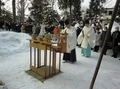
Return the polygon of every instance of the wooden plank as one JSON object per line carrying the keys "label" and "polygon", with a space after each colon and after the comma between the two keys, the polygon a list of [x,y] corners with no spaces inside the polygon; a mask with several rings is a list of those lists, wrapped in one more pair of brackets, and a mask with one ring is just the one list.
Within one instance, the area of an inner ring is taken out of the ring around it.
{"label": "wooden plank", "polygon": [[47,50],[46,45],[40,44],[39,43],[37,48],[41,49],[42,50]]}
{"label": "wooden plank", "polygon": [[43,77],[47,77],[45,75],[45,71],[40,69],[41,68],[37,69],[37,73],[43,76]]}
{"label": "wooden plank", "polygon": [[37,48],[38,47],[38,43],[30,43],[30,47],[34,47]]}
{"label": "wooden plank", "polygon": [[41,68],[43,67],[39,68],[35,68],[34,66],[30,66],[30,69],[35,72],[43,76],[44,78],[45,76],[45,70],[43,69]]}
{"label": "wooden plank", "polygon": [[37,69],[33,66],[31,64],[30,69],[33,70],[35,72],[37,72]]}

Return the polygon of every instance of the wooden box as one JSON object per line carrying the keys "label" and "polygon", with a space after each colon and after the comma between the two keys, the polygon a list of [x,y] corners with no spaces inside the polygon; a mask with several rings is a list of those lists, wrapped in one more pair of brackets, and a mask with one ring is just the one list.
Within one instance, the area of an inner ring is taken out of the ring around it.
{"label": "wooden box", "polygon": [[66,52],[67,48],[66,46],[67,44],[67,39],[66,35],[60,35],[62,36],[58,36],[58,41],[57,45],[61,47],[62,48],[57,50],[61,52],[64,53],[62,52]]}

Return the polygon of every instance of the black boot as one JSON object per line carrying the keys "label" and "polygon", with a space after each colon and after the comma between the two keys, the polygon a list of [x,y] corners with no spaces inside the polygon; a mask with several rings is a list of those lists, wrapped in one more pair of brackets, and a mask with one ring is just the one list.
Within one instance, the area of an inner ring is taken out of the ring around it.
{"label": "black boot", "polygon": [[114,58],[117,58],[117,54],[116,55],[115,53]]}
{"label": "black boot", "polygon": [[113,55],[110,56],[113,57],[114,57],[114,53]]}

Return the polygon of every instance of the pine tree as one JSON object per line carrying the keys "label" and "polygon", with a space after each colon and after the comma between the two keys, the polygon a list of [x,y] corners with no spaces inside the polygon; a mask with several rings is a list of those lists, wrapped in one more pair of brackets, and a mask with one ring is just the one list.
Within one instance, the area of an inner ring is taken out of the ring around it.
{"label": "pine tree", "polygon": [[46,13],[45,12],[44,18],[44,22],[48,24],[56,23],[60,23],[58,21],[60,18],[59,14],[57,13],[58,12],[52,9],[50,7]]}
{"label": "pine tree", "polygon": [[51,6],[51,2],[50,4],[49,0],[33,0],[32,5],[33,6],[29,8],[31,12],[31,15],[34,17],[35,21],[39,22],[40,21],[44,21],[46,23],[52,24],[55,20],[55,16],[56,18],[60,18],[59,17],[58,13],[54,10],[53,9]]}
{"label": "pine tree", "polygon": [[1,8],[1,7],[5,5],[5,3],[4,3],[0,0],[0,16],[1,16],[2,9]]}
{"label": "pine tree", "polygon": [[0,1],[0,21],[2,18],[2,11],[1,7],[5,5],[5,3],[1,0]]}
{"label": "pine tree", "polygon": [[37,21],[43,21],[44,18],[44,14],[47,9],[48,2],[45,0],[33,0],[31,3],[32,5],[33,6],[28,9],[31,11],[31,15],[34,17],[35,21],[39,22]]}
{"label": "pine tree", "polygon": [[91,19],[95,18],[96,19],[99,14],[100,16],[103,10],[103,6],[102,6],[104,2],[105,4],[106,0],[92,0],[90,1],[89,10],[88,8],[87,13],[89,17],[89,19]]}
{"label": "pine tree", "polygon": [[81,13],[81,1],[79,0],[78,1],[76,0],[74,3],[74,7],[73,14],[74,20],[82,21],[80,20],[82,20]]}
{"label": "pine tree", "polygon": [[118,7],[117,15],[115,21],[119,23],[120,23],[120,3],[119,5],[119,9]]}
{"label": "pine tree", "polygon": [[[70,15],[69,17],[72,21],[73,19],[76,20],[80,20],[81,18],[81,0],[58,0],[59,9],[64,10],[68,9],[69,7],[70,11],[69,10]],[[74,9],[72,9],[73,6]],[[82,1],[83,1],[84,0],[82,0]]]}

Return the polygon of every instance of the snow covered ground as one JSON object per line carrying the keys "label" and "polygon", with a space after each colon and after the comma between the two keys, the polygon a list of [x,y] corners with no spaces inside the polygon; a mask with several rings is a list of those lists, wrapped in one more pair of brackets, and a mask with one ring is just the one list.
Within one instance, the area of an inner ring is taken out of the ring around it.
{"label": "snow covered ground", "polygon": [[[29,70],[29,41],[27,40],[26,39],[30,37],[29,35],[22,33],[8,32],[6,31],[2,32],[4,31],[0,32],[0,78],[5,84],[8,88],[9,89],[89,89],[90,83],[92,79],[94,72],[98,59],[100,53],[98,53],[92,52],[92,56],[89,58],[88,58],[81,56],[80,51],[81,53],[81,49],[76,47],[77,58],[77,62],[73,64],[67,63],[62,63],[61,65],[61,69],[63,73],[52,78],[47,79],[44,83],[41,82],[29,75],[24,72],[27,70]],[[93,89],[120,89],[120,60],[118,60],[120,57],[115,59],[110,56],[111,55],[110,50],[108,50],[107,55],[104,56],[102,61],[101,65],[95,84]]]}

